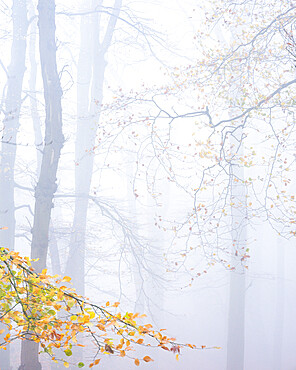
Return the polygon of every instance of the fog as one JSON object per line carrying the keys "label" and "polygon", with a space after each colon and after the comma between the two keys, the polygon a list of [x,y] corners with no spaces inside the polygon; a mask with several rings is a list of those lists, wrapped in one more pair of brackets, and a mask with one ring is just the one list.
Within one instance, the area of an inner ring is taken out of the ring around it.
{"label": "fog", "polygon": [[[148,1],[104,0],[0,0],[0,130],[0,246],[34,259],[33,266],[39,275],[45,269],[52,275],[69,276],[77,293],[97,305],[120,302],[117,311],[145,314],[143,321],[175,338],[168,351],[156,346],[138,345],[125,357],[116,352],[97,351],[92,337],[82,337],[83,347],[74,348],[70,359],[62,352],[62,361],[54,362],[49,353],[42,353],[40,344],[27,339],[30,333],[19,334],[27,340],[14,339],[0,353],[0,370],[31,370],[64,369],[64,358],[72,370],[81,361],[87,365],[99,358],[98,369],[125,370],[136,367],[134,360],[149,355],[154,361],[140,363],[140,367],[161,370],[296,370],[295,334],[296,244],[295,172],[296,168],[295,87],[296,35],[295,30],[296,8],[291,1],[219,0],[152,0]],[[1,306],[0,348],[3,344],[9,327],[3,319],[6,311],[15,308]]]}

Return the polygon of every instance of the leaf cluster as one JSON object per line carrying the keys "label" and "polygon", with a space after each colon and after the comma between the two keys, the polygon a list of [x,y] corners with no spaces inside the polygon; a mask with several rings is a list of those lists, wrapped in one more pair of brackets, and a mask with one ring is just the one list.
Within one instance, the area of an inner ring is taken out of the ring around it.
{"label": "leaf cluster", "polygon": [[[1,247],[0,252],[0,322],[7,326],[7,332],[3,329],[1,334],[6,334],[0,344],[0,349],[6,349],[6,345],[17,339],[33,341],[40,344],[41,351],[49,355],[54,362],[62,361],[65,367],[69,367],[70,363],[65,358],[71,357],[75,348],[83,346],[86,341],[90,341],[95,351],[94,358],[89,367],[99,364],[101,355],[113,355],[121,357],[128,356],[134,360],[135,365],[139,365],[141,361],[147,362],[154,361],[148,356],[144,356],[141,360],[130,355],[130,351],[134,350],[135,345],[151,346],[174,352],[176,348],[180,350],[181,345],[174,342],[175,338],[169,338],[160,331],[155,331],[151,324],[140,325],[137,321],[145,316],[138,313],[125,313],[115,312],[119,302],[112,304],[108,301],[103,307],[92,303],[85,298],[77,294],[74,289],[67,286],[71,279],[68,277],[50,276],[45,269],[39,275],[35,272],[28,257],[22,257],[17,253]],[[79,362],[77,366],[81,369],[85,363]],[[185,345],[191,348],[196,348],[192,345]]]}

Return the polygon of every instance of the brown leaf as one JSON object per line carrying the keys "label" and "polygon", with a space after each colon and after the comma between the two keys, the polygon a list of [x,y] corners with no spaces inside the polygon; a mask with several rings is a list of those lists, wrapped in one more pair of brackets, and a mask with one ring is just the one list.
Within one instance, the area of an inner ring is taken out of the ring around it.
{"label": "brown leaf", "polygon": [[180,347],[177,345],[175,345],[171,347],[173,348],[169,349],[174,353],[180,353]]}
{"label": "brown leaf", "polygon": [[107,344],[105,346],[105,351],[110,353],[113,354],[114,352],[111,346]]}

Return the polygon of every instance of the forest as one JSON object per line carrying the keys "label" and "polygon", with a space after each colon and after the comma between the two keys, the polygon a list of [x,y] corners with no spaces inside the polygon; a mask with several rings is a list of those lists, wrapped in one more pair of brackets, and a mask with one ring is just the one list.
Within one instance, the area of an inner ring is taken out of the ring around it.
{"label": "forest", "polygon": [[141,1],[119,0],[0,0],[0,370],[50,370],[88,368],[127,370],[139,367],[155,370],[296,370],[295,334],[296,250],[296,120],[296,3],[291,0],[157,0]]}

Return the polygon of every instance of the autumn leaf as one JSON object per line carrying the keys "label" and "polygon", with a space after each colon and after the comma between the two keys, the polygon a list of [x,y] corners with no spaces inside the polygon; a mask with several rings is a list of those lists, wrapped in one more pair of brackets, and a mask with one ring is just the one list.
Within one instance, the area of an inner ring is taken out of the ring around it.
{"label": "autumn leaf", "polygon": [[177,345],[173,345],[170,350],[174,353],[180,353],[180,347]]}
{"label": "autumn leaf", "polygon": [[140,363],[139,359],[135,359],[135,360],[134,362],[137,367],[138,365],[139,367]]}
{"label": "autumn leaf", "polygon": [[72,351],[69,349],[68,349],[63,352],[67,355],[65,356],[71,356],[72,355]]}
{"label": "autumn leaf", "polygon": [[64,276],[62,280],[62,282],[71,282],[71,277],[67,276]]}
{"label": "autumn leaf", "polygon": [[148,362],[155,361],[148,356],[146,356],[142,359],[146,362]]}
{"label": "autumn leaf", "polygon": [[89,312],[89,315],[90,319],[94,319],[95,317],[95,313],[93,312]]}
{"label": "autumn leaf", "polygon": [[109,344],[106,344],[105,347],[105,351],[110,353],[113,354],[114,352],[112,348]]}

